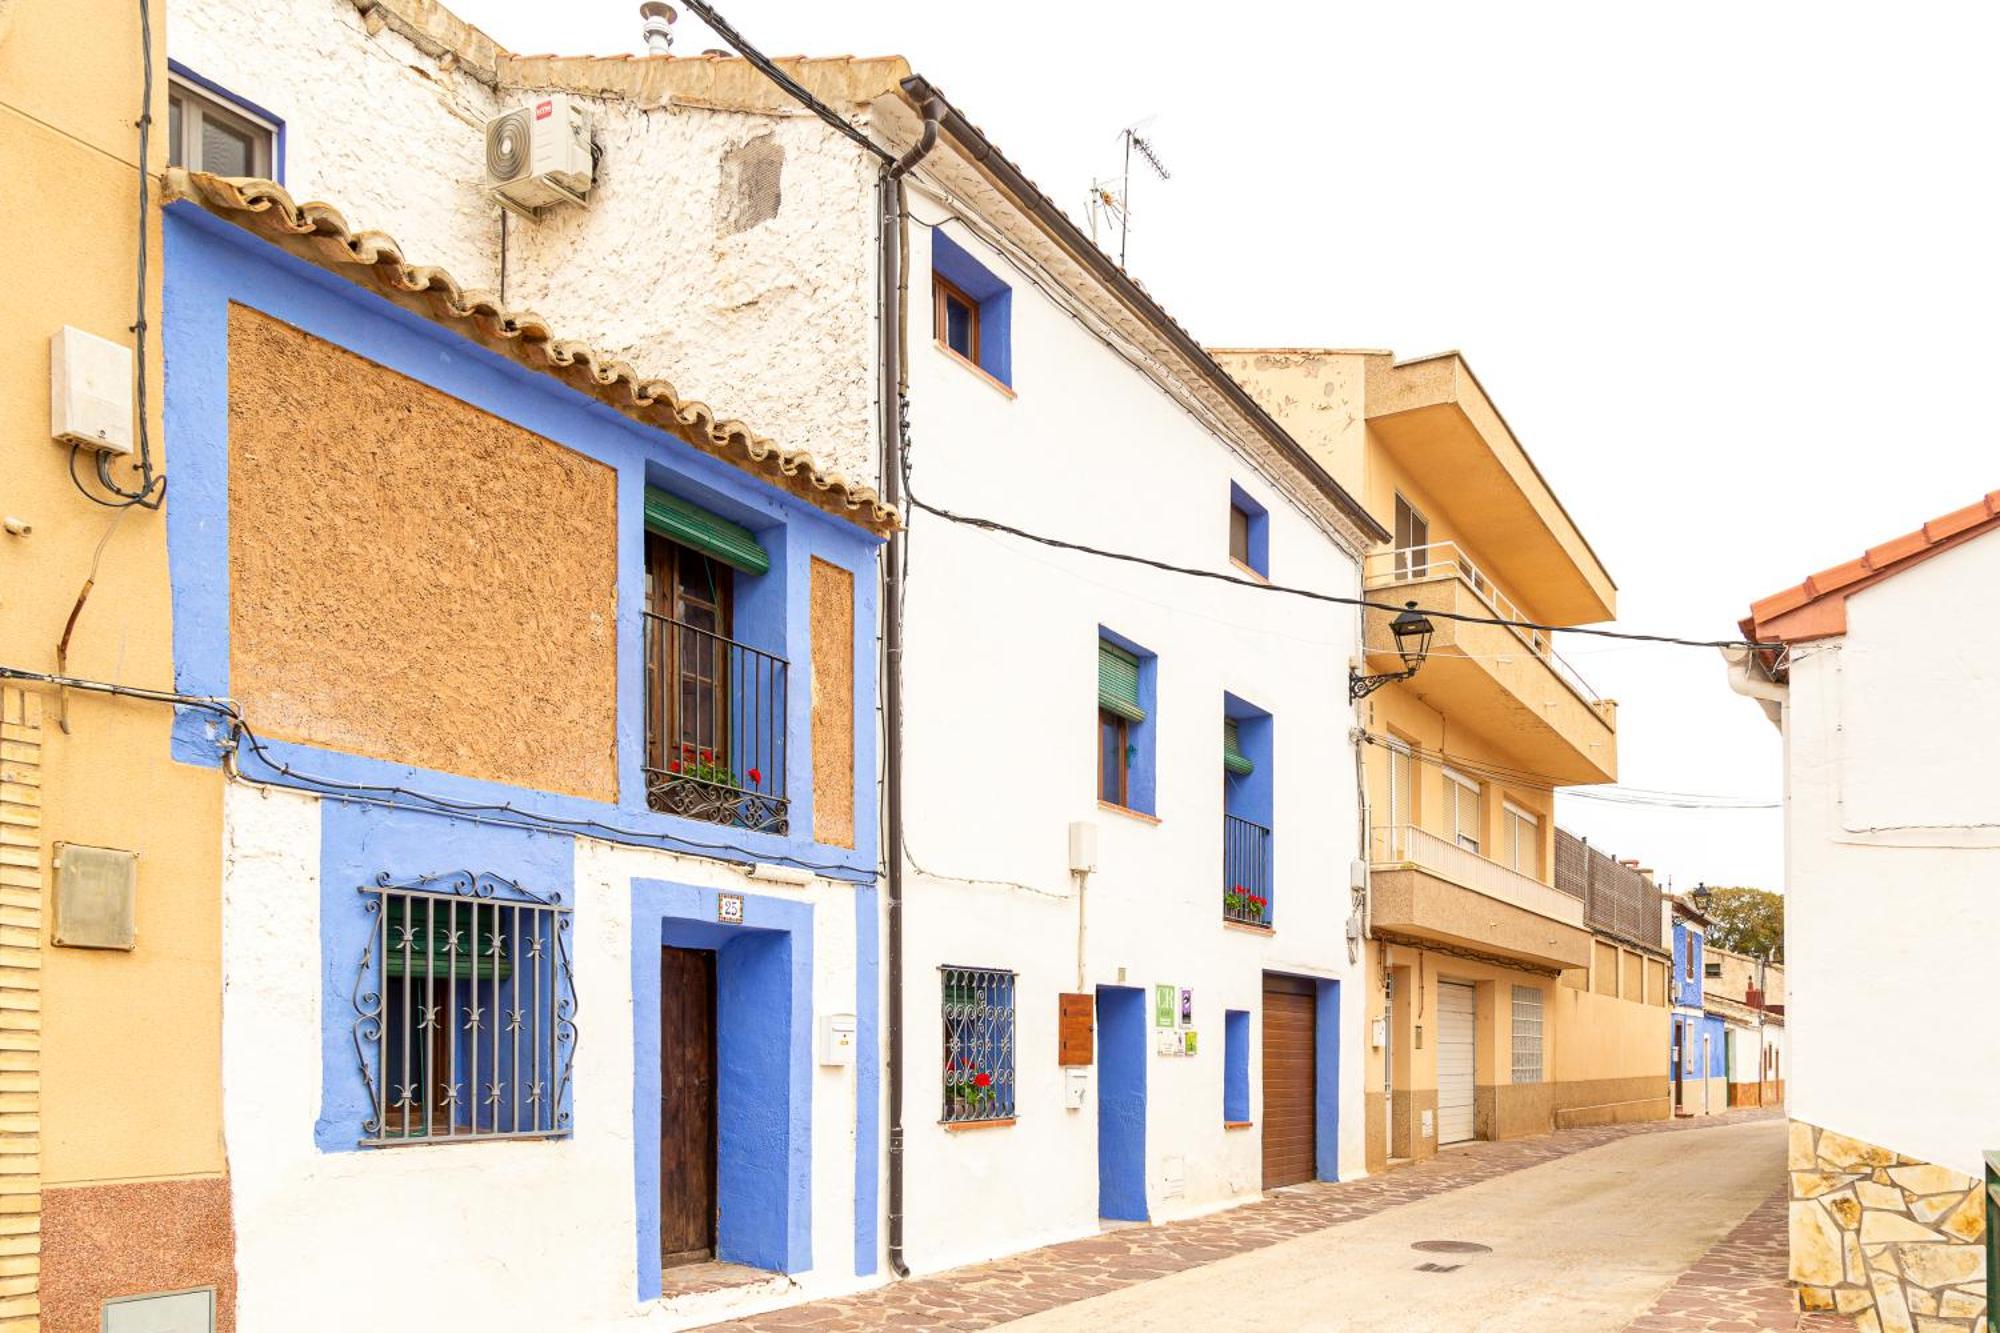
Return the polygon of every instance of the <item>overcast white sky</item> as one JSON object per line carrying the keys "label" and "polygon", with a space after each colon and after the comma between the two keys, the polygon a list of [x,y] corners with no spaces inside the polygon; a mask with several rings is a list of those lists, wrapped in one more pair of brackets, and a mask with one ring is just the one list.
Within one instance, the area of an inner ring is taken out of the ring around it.
{"label": "overcast white sky", "polygon": [[[717,0],[723,14],[768,54],[902,54],[1077,217],[1090,180],[1114,168],[1120,127],[1144,119],[1174,179],[1138,183],[1130,266],[1183,324],[1207,344],[1381,347],[1406,355],[1460,348],[1617,580],[1624,628],[1721,637],[1757,598],[2000,487],[2000,452],[1980,404],[2000,355],[2000,210],[1994,189],[2000,7],[1678,4],[1305,3],[997,5]],[[1621,782],[1634,787],[1778,799],[1778,737],[1752,703],[1731,694],[1712,650],[1614,647],[1571,638],[1563,649],[1599,693],[1620,699]],[[1620,855],[1639,856],[1675,882],[1783,884],[1777,813],[1623,807],[1564,797],[1561,822]],[[513,51],[605,54],[642,49],[636,0],[446,0]],[[676,51],[689,55],[721,43],[683,16]]]}

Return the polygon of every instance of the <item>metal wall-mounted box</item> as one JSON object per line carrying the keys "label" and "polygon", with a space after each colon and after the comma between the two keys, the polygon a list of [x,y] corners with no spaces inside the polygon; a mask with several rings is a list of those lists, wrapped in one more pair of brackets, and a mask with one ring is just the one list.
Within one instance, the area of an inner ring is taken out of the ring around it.
{"label": "metal wall-mounted box", "polygon": [[852,1066],[856,1057],[857,1017],[850,1013],[824,1015],[821,1022],[820,1063],[825,1066]]}
{"label": "metal wall-mounted box", "polygon": [[54,846],[54,874],[52,943],[57,946],[130,951],[136,946],[137,853],[126,851],[60,843]]}
{"label": "metal wall-mounted box", "polygon": [[215,1292],[212,1287],[196,1290],[112,1299],[102,1306],[101,1333],[213,1333],[215,1325]]}
{"label": "metal wall-mounted box", "polygon": [[60,442],[118,454],[129,454],[133,447],[133,353],[129,347],[66,325],[51,337],[51,434]]}

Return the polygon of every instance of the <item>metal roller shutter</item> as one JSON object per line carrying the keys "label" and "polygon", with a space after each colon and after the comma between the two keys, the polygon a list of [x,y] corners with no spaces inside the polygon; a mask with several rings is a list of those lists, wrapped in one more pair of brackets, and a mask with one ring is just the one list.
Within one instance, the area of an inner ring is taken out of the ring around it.
{"label": "metal roller shutter", "polygon": [[1302,979],[1268,976],[1264,978],[1262,1037],[1262,1126],[1263,1188],[1269,1190],[1314,1179],[1316,1163],[1315,1115],[1316,1099],[1316,1000],[1314,983]]}
{"label": "metal roller shutter", "polygon": [[1438,1143],[1442,1145],[1471,1140],[1475,1134],[1474,1105],[1475,1068],[1474,1055],[1474,986],[1462,983],[1440,982],[1438,989],[1438,1025],[1437,1048],[1438,1082]]}

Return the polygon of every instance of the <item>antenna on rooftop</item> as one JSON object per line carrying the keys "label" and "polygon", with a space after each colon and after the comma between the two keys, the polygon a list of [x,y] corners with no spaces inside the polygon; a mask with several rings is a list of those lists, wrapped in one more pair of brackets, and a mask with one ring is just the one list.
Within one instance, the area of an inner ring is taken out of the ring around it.
{"label": "antenna on rooftop", "polygon": [[1115,223],[1119,236],[1118,260],[1122,269],[1126,263],[1131,214],[1130,199],[1130,171],[1133,153],[1139,154],[1143,163],[1162,181],[1171,180],[1171,173],[1160,158],[1152,142],[1140,133],[1156,118],[1148,117],[1121,130],[1119,136],[1123,146],[1123,158],[1120,176],[1114,181],[1108,178],[1092,182],[1088,212],[1094,243],[1098,241],[1098,224],[1101,216],[1108,225]]}

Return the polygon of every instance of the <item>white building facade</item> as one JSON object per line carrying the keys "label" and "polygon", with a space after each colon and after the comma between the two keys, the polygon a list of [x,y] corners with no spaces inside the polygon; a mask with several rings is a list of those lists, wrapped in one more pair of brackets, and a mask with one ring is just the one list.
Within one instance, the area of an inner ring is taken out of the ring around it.
{"label": "white building facade", "polygon": [[[1928,1327],[1973,1329],[1985,1311],[1984,1155],[2000,1146],[2000,1053],[1983,1026],[1992,1009],[1990,941],[2000,929],[2000,787],[1990,779],[1990,757],[2000,745],[2000,625],[1973,610],[1977,592],[2000,578],[2000,492],[1753,605],[1745,634],[1776,649],[1732,661],[1732,685],[1757,699],[1784,733],[1786,762],[1786,1098],[1792,1122],[1791,1272],[1808,1304],[1874,1312],[1882,1327],[1903,1327],[1918,1313]],[[1896,1269],[1860,1264],[1871,1244],[1893,1242]]]}
{"label": "white building facade", "polygon": [[[899,60],[783,61],[809,90],[896,157],[934,136],[884,225],[883,162],[737,60],[517,58],[430,1],[175,0],[167,44],[187,89],[270,129],[272,170],[296,199],[328,198],[405,249],[650,373],[672,374],[679,399],[715,402],[814,459],[822,481],[900,492],[896,397],[908,404],[902,583],[880,614],[901,617],[901,827],[881,824],[880,895],[820,872],[801,886],[754,884],[792,920],[811,919],[814,966],[792,992],[813,1052],[791,1094],[802,1186],[787,1197],[788,1225],[811,1218],[809,1254],[792,1243],[772,1282],[677,1298],[645,1246],[647,1180],[633,1180],[634,1129],[579,1119],[570,1152],[612,1206],[570,1216],[569,1167],[523,1160],[508,1196],[552,1219],[556,1267],[599,1278],[592,1319],[676,1326],[1093,1233],[1104,1220],[1166,1220],[1249,1202],[1270,1186],[1362,1173],[1362,843],[1348,668],[1359,654],[1359,610],[1268,590],[1267,582],[1357,597],[1361,552],[1387,534],[1136,286],[1109,264],[963,119]],[[237,1199],[244,1309],[295,1280],[299,1226],[332,1235],[325,1208],[379,1206],[358,1175],[380,1159],[404,1196],[467,1186],[471,1150],[331,1157],[311,1140],[256,1138],[270,1096],[309,1101],[304,1065],[258,1092],[226,1073]],[[628,1058],[635,1035],[659,1028],[635,972],[629,885],[658,878],[712,896],[742,883],[755,849],[710,860],[576,842],[577,1000],[593,1023],[575,1068],[596,1099],[658,1095]],[[597,160],[588,205],[508,217],[488,197],[480,155],[488,118],[556,97],[589,111]],[[312,845],[314,816],[286,797],[231,808],[230,929],[282,935],[268,891]],[[239,1068],[280,1037],[270,1023],[313,1024],[303,991],[270,1013],[226,1009],[227,1048]],[[428,1301],[499,1327],[549,1327],[550,1312],[504,1305],[501,1286],[447,1287]],[[946,517],[925,506],[1221,577],[1202,578],[1038,543]],[[470,1225],[439,1271],[490,1274],[505,1245]],[[819,1063],[825,1019],[858,1023],[859,1069]],[[304,961],[255,951],[237,964],[274,985]],[[877,791],[854,792],[856,846],[874,846]],[[871,727],[887,721],[872,663],[853,696]]]}

